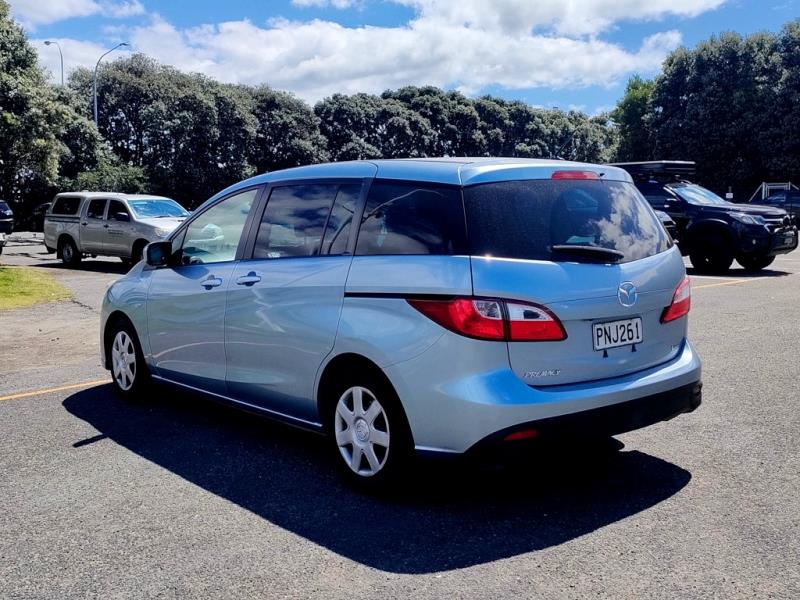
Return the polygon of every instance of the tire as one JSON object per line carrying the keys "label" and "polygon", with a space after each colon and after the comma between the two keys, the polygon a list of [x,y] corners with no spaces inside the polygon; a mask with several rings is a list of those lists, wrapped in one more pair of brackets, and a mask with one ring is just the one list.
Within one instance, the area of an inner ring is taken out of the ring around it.
{"label": "tire", "polygon": [[150,383],[150,374],[144,359],[140,344],[134,328],[127,320],[119,319],[111,325],[110,333],[107,337],[108,343],[107,354],[113,382],[117,393],[122,397],[129,400],[139,400],[144,396],[144,392]]}
{"label": "tire", "polygon": [[775,259],[775,256],[747,255],[743,255],[738,257],[737,256],[737,261],[746,271],[760,271],[773,263]]}
{"label": "tire", "polygon": [[719,235],[712,235],[708,239],[698,242],[692,249],[689,256],[692,265],[698,273],[717,274],[721,274],[727,272],[733,262],[733,255],[728,248],[729,244],[725,238]]}
{"label": "tire", "polygon": [[144,250],[148,242],[139,240],[135,242],[132,248],[131,259],[130,257],[131,266],[139,262],[144,259]]}
{"label": "tire", "polygon": [[405,414],[395,392],[386,380],[373,374],[368,373],[360,376],[352,376],[331,386],[327,400],[327,429],[330,441],[329,445],[340,473],[352,484],[366,491],[383,490],[401,481],[406,473],[413,454],[413,442]]}
{"label": "tire", "polygon": [[70,238],[65,238],[59,245],[58,251],[63,264],[70,267],[75,267],[80,264],[82,257],[76,246],[74,241]]}

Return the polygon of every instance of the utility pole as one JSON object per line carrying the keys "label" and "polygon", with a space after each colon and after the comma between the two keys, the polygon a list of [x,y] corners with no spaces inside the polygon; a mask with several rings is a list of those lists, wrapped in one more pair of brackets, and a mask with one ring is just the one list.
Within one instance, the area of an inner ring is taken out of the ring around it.
{"label": "utility pole", "polygon": [[63,55],[59,42],[55,41],[48,40],[43,43],[47,46],[54,45],[58,48],[60,57],[61,75],[61,86],[64,87],[64,70]]}
{"label": "utility pole", "polygon": [[93,79],[93,95],[94,121],[96,126],[99,126],[98,121],[98,113],[97,90],[97,75],[100,62],[104,57],[118,48],[125,46],[126,47],[131,45],[126,42],[121,42],[101,55],[98,60],[95,67]]}

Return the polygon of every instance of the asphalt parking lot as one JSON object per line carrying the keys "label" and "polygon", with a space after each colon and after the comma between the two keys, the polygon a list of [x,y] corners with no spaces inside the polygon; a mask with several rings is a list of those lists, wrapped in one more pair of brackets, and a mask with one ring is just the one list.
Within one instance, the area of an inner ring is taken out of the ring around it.
{"label": "asphalt parking lot", "polygon": [[0,313],[0,498],[0,598],[216,597],[325,598],[388,597],[442,598],[557,597],[719,597],[800,598],[800,304],[800,252],[778,258],[771,268],[755,276],[734,268],[727,277],[693,277],[692,338],[704,361],[704,404],[694,413],[621,437],[625,450],[606,459],[579,455],[534,457],[515,468],[429,467],[396,498],[377,499],[354,492],[335,477],[320,437],[295,431],[193,396],[162,389],[148,404],[125,404],[116,398],[99,363],[98,308],[106,286],[125,271],[119,260],[86,260],[79,270],[64,270],[33,236],[16,234],[0,259],[5,264],[34,265],[46,269],[74,291],[74,300]]}

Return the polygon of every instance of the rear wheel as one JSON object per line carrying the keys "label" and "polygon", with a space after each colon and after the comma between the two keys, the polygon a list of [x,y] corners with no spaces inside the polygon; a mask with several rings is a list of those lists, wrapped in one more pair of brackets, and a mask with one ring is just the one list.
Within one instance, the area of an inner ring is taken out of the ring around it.
{"label": "rear wheel", "polygon": [[59,244],[59,254],[63,264],[72,267],[77,266],[81,261],[82,257],[76,246],[74,241],[70,238],[66,238]]}
{"label": "rear wheel", "polygon": [[379,489],[399,480],[409,463],[412,453],[412,441],[406,418],[395,392],[388,383],[375,376],[366,375],[349,378],[332,389],[329,404],[328,425],[336,462],[343,475],[351,482],[366,489]]}
{"label": "rear wheel", "polygon": [[748,255],[744,255],[737,257],[737,261],[745,270],[752,271],[757,271],[762,270],[774,262],[776,256]]}
{"label": "rear wheel", "polygon": [[109,350],[108,354],[112,376],[116,390],[123,397],[127,399],[134,399],[138,397],[150,381],[150,377],[137,336],[132,325],[124,319],[120,319],[113,324],[109,338]]}
{"label": "rear wheel", "polygon": [[713,235],[703,241],[697,242],[690,253],[690,259],[693,266],[699,273],[722,273],[727,272],[733,261],[733,255],[729,249],[727,241],[723,236]]}

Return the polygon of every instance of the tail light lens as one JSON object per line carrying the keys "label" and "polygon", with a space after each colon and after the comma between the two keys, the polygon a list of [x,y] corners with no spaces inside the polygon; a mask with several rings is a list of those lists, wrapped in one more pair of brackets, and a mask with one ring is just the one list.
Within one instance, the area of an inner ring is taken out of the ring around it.
{"label": "tail light lens", "polygon": [[665,323],[673,321],[688,314],[690,310],[691,302],[691,286],[689,277],[687,275],[676,289],[670,306],[666,307],[663,312],[661,318],[661,322]]}
{"label": "tail light lens", "polygon": [[447,300],[431,299],[408,299],[409,304],[426,316],[444,327],[461,335],[478,339],[504,341],[557,341],[566,339],[566,332],[557,317],[545,308],[539,305],[486,298],[456,298]]}

